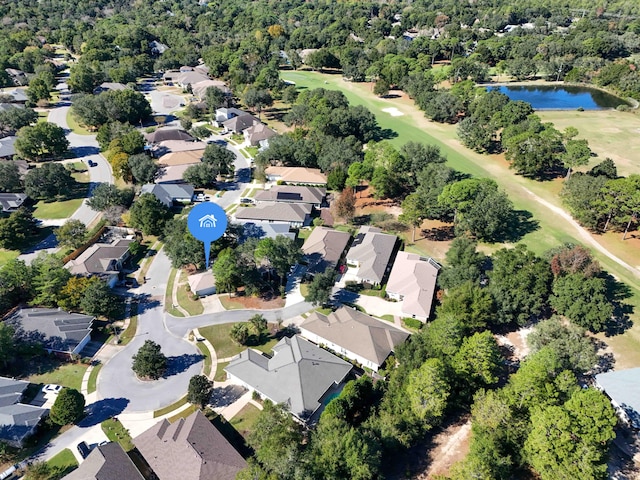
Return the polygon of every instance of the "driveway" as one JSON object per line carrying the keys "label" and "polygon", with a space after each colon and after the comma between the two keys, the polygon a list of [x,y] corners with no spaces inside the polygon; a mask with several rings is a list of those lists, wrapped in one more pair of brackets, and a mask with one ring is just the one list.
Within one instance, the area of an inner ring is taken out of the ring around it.
{"label": "driveway", "polygon": [[[174,402],[182,397],[187,390],[190,377],[201,373],[203,365],[201,352],[194,345],[183,338],[187,331],[177,334],[165,328],[164,296],[166,288],[167,274],[171,268],[169,259],[162,250],[156,254],[147,275],[148,281],[137,289],[137,294],[142,300],[138,317],[138,328],[136,337],[103,366],[99,376],[97,388],[97,398],[110,401],[126,399],[125,412],[141,412],[158,409]],[[156,381],[141,381],[136,377],[131,368],[133,357],[147,338],[162,346],[162,351],[169,359],[169,367],[166,376]]]}

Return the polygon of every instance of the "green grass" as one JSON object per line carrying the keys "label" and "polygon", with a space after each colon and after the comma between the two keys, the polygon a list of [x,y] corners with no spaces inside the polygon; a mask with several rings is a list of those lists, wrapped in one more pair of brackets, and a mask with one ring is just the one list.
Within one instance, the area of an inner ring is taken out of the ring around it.
{"label": "green grass", "polygon": [[169,313],[175,317],[184,317],[184,314],[180,311],[173,307],[172,295],[175,279],[176,269],[172,268],[170,271],[167,283],[167,287],[165,295],[165,307],[168,313]]}
{"label": "green grass", "polygon": [[190,405],[189,407],[173,416],[168,418],[168,422],[172,423],[180,419],[181,418],[185,418],[189,416],[198,409],[198,406],[194,405]]}
{"label": "green grass", "polygon": [[73,175],[77,182],[68,199],[48,202],[42,200],[36,203],[33,216],[40,219],[63,219],[71,217],[75,211],[79,208],[88,192],[89,183],[88,173],[74,173]]}
{"label": "green grass", "polygon": [[201,352],[205,358],[204,357],[203,375],[208,376],[210,375],[212,367],[212,360],[211,353],[204,343],[200,342],[197,342],[196,345]]}
{"label": "green grass", "polygon": [[219,299],[223,307],[227,310],[234,310],[243,309],[246,307],[240,302],[236,301],[227,294],[223,295],[219,295]]}
{"label": "green grass", "polygon": [[240,152],[244,157],[248,159],[249,158],[249,154],[245,149],[241,149]]}
{"label": "green grass", "polygon": [[258,153],[259,150],[258,147],[252,146],[250,146],[245,149],[251,157],[255,157]]}
{"label": "green grass", "polygon": [[376,317],[388,322],[395,323],[394,315],[386,314],[384,315],[378,317]]}
{"label": "green grass", "polygon": [[216,373],[214,377],[214,381],[220,382],[224,382],[226,379],[226,373],[224,370],[229,364],[231,362],[218,362],[217,365]]}
{"label": "green grass", "polygon": [[94,134],[84,127],[79,124],[76,120],[74,116],[71,112],[71,109],[69,109],[66,118],[67,123],[70,129],[75,133],[81,135],[91,135]]}
{"label": "green grass", "polygon": [[124,346],[128,344],[135,336],[137,331],[138,321],[138,316],[137,314],[138,310],[138,306],[137,302],[132,302],[130,305],[130,317],[129,324],[125,330],[120,336],[120,344]]}
{"label": "green grass", "polygon": [[[190,316],[194,316],[202,314],[204,312],[204,308],[201,301],[197,299],[192,298],[191,293],[187,291],[188,283],[183,284],[185,285],[180,285],[177,290],[177,301],[180,306],[187,311]],[[180,277],[180,281],[186,281],[186,275],[181,271]]]}
{"label": "green grass", "polygon": [[309,284],[307,283],[301,283],[300,286],[300,291],[303,297],[305,298],[308,296],[309,290]]}
{"label": "green grass", "polygon": [[167,414],[183,406],[187,403],[187,399],[186,395],[175,402],[165,407],[158,410],[154,411],[153,418],[156,418]]}
{"label": "green grass", "polygon": [[101,428],[109,440],[110,441],[119,443],[125,452],[129,452],[135,448],[128,430],[121,424],[119,420],[113,418],[103,421],[101,424]]}
{"label": "green grass", "polygon": [[[532,220],[538,223],[538,228],[524,236],[520,241],[537,254],[542,254],[552,248],[565,243],[583,244],[580,233],[561,216],[532,198],[531,192],[557,207],[564,208],[558,195],[563,180],[539,182],[516,175],[510,170],[503,156],[478,154],[462,146],[457,136],[455,125],[445,125],[428,121],[411,100],[402,99],[381,99],[371,94],[371,84],[359,84],[343,81],[341,76],[299,71],[282,72],[282,79],[294,81],[299,88],[321,88],[339,90],[343,92],[352,105],[365,105],[377,118],[380,126],[398,134],[389,141],[398,148],[409,140],[438,146],[446,157],[448,165],[457,170],[478,177],[492,178],[508,195],[516,209],[529,211],[533,216]],[[591,250],[594,256],[606,270],[631,289],[632,297],[625,300],[636,310],[630,317],[635,325],[624,334],[602,339],[615,351],[617,368],[628,368],[640,365],[640,323],[637,316],[640,311],[640,283],[634,274],[596,250]],[[640,265],[637,251],[618,239],[599,237],[597,241],[606,242],[607,249],[631,265]],[[607,156],[608,148],[602,137],[594,137],[595,143],[602,145],[598,155]],[[405,115],[393,117],[382,109],[397,107]],[[638,172],[637,163],[626,168]],[[617,148],[625,148],[625,152],[629,151],[622,142]],[[493,250],[496,245],[482,246]],[[554,119],[560,125],[559,113]],[[610,133],[601,128],[601,135]],[[617,124],[608,128],[621,128]],[[622,134],[626,139],[631,134]],[[634,117],[629,124],[636,122]]]}
{"label": "green grass", "polygon": [[28,379],[29,383],[42,384],[56,384],[75,389],[80,391],[83,377],[88,365],[77,363],[69,363],[65,364],[62,364],[50,372],[32,375]]}
{"label": "green grass", "polygon": [[220,359],[231,357],[237,355],[248,347],[256,349],[266,353],[271,351],[272,347],[277,343],[277,339],[269,337],[263,334],[262,338],[258,341],[250,341],[256,339],[253,335],[246,346],[238,345],[231,340],[230,335],[230,331],[236,323],[227,323],[229,324],[213,325],[205,327],[199,329],[201,335],[211,343],[216,353],[217,358]]}
{"label": "green grass", "polygon": [[330,308],[317,308],[316,310],[317,312],[326,316],[332,313],[332,309]]}
{"label": "green grass", "polygon": [[7,263],[12,260],[16,258],[20,255],[20,251],[12,250],[0,249],[0,267],[4,266]]}
{"label": "green grass", "polygon": [[251,431],[261,411],[255,406],[251,404],[247,404],[228,422],[245,438]]}
{"label": "green grass", "polygon": [[87,393],[92,393],[96,391],[97,379],[100,371],[103,365],[104,364],[100,363],[96,365],[95,365],[89,375],[89,377],[87,387]]}
{"label": "green grass", "polygon": [[57,454],[47,461],[47,464],[54,469],[59,475],[56,476],[56,478],[66,475],[76,468],[78,467],[78,463],[72,451],[68,448],[63,450]]}

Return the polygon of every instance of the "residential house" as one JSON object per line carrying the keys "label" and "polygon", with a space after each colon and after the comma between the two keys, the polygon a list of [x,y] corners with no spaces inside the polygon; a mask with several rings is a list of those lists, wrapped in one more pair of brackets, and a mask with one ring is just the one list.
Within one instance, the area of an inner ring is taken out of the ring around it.
{"label": "residential house", "polygon": [[16,136],[7,136],[0,139],[0,159],[12,159],[16,153],[15,146]]}
{"label": "residential house", "polygon": [[162,43],[155,40],[149,43],[149,46],[151,50],[151,54],[154,55],[162,55],[169,47],[165,44]]}
{"label": "residential house", "polygon": [[250,114],[241,115],[235,116],[230,119],[226,121],[222,122],[222,126],[225,132],[230,132],[236,134],[240,134],[244,132],[248,128],[261,123],[257,118]]}
{"label": "residential house", "polygon": [[392,258],[396,250],[397,242],[398,238],[394,235],[385,234],[378,228],[370,226],[363,226],[359,230],[347,254],[347,263],[350,268],[347,274],[347,279],[355,281],[359,283],[365,283],[373,285],[379,285],[383,283],[386,276],[389,271]]}
{"label": "residential house", "polygon": [[27,195],[23,193],[0,193],[0,205],[2,213],[11,213],[19,209],[23,205],[27,198]]}
{"label": "residential house", "polygon": [[64,477],[63,480],[144,480],[143,476],[130,458],[118,442],[110,442],[104,445],[99,445],[92,449],[91,452],[78,468]]}
{"label": "residential house", "polygon": [[263,202],[254,207],[242,207],[238,208],[234,215],[234,218],[241,221],[259,221],[287,223],[292,228],[298,228],[310,224],[310,216],[313,206],[306,204],[267,202]]}
{"label": "residential house", "polygon": [[318,186],[326,186],[327,180],[326,176],[318,169],[302,167],[278,167],[272,166],[265,169],[265,174],[269,182],[279,182],[289,184],[309,185]]}
{"label": "residential house", "polygon": [[186,89],[198,83],[209,80],[208,75],[198,71],[193,70],[191,71],[185,71],[180,73],[175,81],[175,83],[181,87],[181,88]]}
{"label": "residential house", "polygon": [[[25,174],[29,171],[30,167],[29,163],[25,160],[8,160],[4,159],[0,156],[0,164],[7,162],[12,162],[18,167],[18,171],[20,178],[23,178]],[[0,155],[2,149],[2,141],[5,139],[0,139]]]}
{"label": "residential house", "polygon": [[199,409],[193,414],[170,423],[166,419],[159,422],[134,439],[132,441],[160,480],[235,480],[237,473],[248,465],[246,461]]}
{"label": "residential house", "polygon": [[275,403],[283,403],[287,405],[294,416],[304,423],[312,423],[317,419],[327,403],[341,391],[345,379],[352,369],[351,364],[295,334],[292,338],[284,337],[273,348],[273,353],[271,357],[251,349],[247,349],[234,358],[224,370],[231,381],[238,383],[268,399]]}
{"label": "residential house", "polygon": [[197,150],[191,150],[171,152],[162,156],[158,161],[159,168],[156,177],[155,182],[159,184],[176,183],[183,183],[183,177],[185,172],[190,166],[201,163],[204,153],[204,148]]}
{"label": "residential house", "polygon": [[215,278],[211,270],[206,270],[203,272],[187,276],[188,283],[191,291],[194,295],[203,296],[215,294],[216,292]]}
{"label": "residential house", "polygon": [[162,127],[155,130],[154,132],[143,135],[148,143],[154,144],[158,144],[165,141],[171,140],[194,141],[195,139],[183,129],[166,127]]}
{"label": "residential house", "polygon": [[69,356],[80,353],[86,344],[90,341],[92,325],[95,318],[87,315],[67,312],[60,309],[35,307],[37,308],[23,308],[19,309],[6,318],[6,322],[14,327],[19,337],[40,342],[49,353],[55,353],[64,356]]}
{"label": "residential house", "polygon": [[153,151],[155,155],[160,157],[167,153],[171,153],[195,150],[203,150],[207,147],[207,143],[200,141],[169,140],[158,142]]}
{"label": "residential house", "polygon": [[217,108],[215,114],[215,120],[214,125],[218,127],[222,127],[222,124],[226,121],[238,116],[248,115],[248,113],[239,109],[235,108]]}
{"label": "residential house", "polygon": [[215,87],[219,89],[228,96],[232,93],[230,89],[226,86],[225,82],[218,80],[207,79],[194,84],[192,84],[192,94],[202,101],[206,96],[206,90],[210,87]]}
{"label": "residential house", "polygon": [[141,189],[141,194],[150,193],[154,195],[161,203],[170,208],[177,203],[191,203],[194,195],[194,188],[191,184],[177,183],[160,183],[156,184],[146,184]]}
{"label": "residential house", "polygon": [[95,243],[89,247],[77,257],[66,263],[65,266],[73,275],[96,276],[106,281],[109,286],[113,288],[118,281],[123,265],[130,256],[129,247],[134,240],[130,238],[118,238],[109,243]]}
{"label": "residential house", "polygon": [[117,82],[104,82],[98,86],[93,90],[93,94],[99,94],[106,91],[120,91],[124,90],[128,88],[127,86],[121,83]]}
{"label": "residential house", "polygon": [[28,85],[29,81],[27,74],[22,70],[10,68],[6,68],[5,71],[12,81],[14,85],[20,86],[24,86]]}
{"label": "residential house", "polygon": [[269,139],[277,135],[277,133],[262,123],[257,123],[244,130],[243,134],[246,142],[253,146],[259,146],[260,149],[264,149],[268,148],[269,144]]}
{"label": "residential house", "polygon": [[30,384],[28,382],[5,377],[0,377],[0,441],[16,448],[22,448],[26,439],[34,433],[41,419],[48,414],[48,410],[40,407],[20,403],[24,392]]}
{"label": "residential house", "polygon": [[163,82],[167,85],[173,85],[176,83],[179,76],[182,72],[178,70],[167,70],[163,75]]}
{"label": "residential house", "polygon": [[310,204],[316,208],[320,208],[324,202],[326,197],[326,189],[317,187],[313,187],[290,185],[277,185],[267,190],[258,191],[254,198],[258,202],[278,202],[291,203]]}
{"label": "residential house", "polygon": [[631,425],[635,429],[640,429],[640,368],[634,368],[630,369],[611,371],[595,375],[595,381],[598,388],[606,393],[617,413],[624,422]]}
{"label": "residential house", "polygon": [[317,273],[323,272],[328,268],[336,268],[341,259],[348,244],[352,236],[348,233],[321,226],[317,226],[311,233],[304,243],[302,249],[305,259],[308,264],[307,273],[313,275]]}
{"label": "residential house", "polygon": [[10,102],[15,103],[24,103],[28,100],[28,96],[26,94],[26,89],[20,89],[16,88],[8,91],[3,91],[2,94],[11,97]]}
{"label": "residential house", "polygon": [[343,307],[328,315],[324,315],[318,312],[314,312],[300,324],[301,335],[318,345],[324,346],[372,370],[377,371],[391,353],[409,337],[409,333],[402,330],[385,321],[379,320],[350,307]]}
{"label": "residential house", "polygon": [[296,233],[290,231],[290,224],[286,222],[268,222],[256,220],[257,221],[240,221],[236,220],[236,224],[242,225],[243,229],[241,234],[240,243],[244,243],[249,238],[275,238],[280,235],[284,236],[292,240],[296,240]]}
{"label": "residential house", "polygon": [[434,260],[430,258],[425,258],[413,253],[401,251],[397,255],[393,266],[391,270],[386,288],[386,292],[390,299],[402,302],[402,311],[403,315],[425,321],[429,318],[435,291],[437,276],[441,266]]}

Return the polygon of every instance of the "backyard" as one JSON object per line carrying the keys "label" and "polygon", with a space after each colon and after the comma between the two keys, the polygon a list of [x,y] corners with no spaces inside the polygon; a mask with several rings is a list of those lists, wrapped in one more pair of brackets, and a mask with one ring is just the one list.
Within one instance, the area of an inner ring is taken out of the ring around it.
{"label": "backyard", "polygon": [[[390,140],[397,148],[410,140],[438,145],[452,168],[475,176],[492,178],[505,190],[517,209],[530,212],[533,216],[530,220],[532,227],[537,227],[523,236],[521,241],[538,254],[565,243],[584,244],[590,247],[596,246],[595,242],[634,268],[640,263],[637,253],[640,239],[621,240],[621,235],[591,236],[566,217],[558,194],[562,185],[562,179],[545,182],[538,182],[514,174],[502,155],[483,155],[464,148],[457,137],[455,125],[441,124],[429,121],[407,96],[399,92],[396,98],[378,98],[371,93],[371,84],[345,82],[340,75],[322,74],[305,71],[282,71],[282,79],[295,82],[298,88],[320,88],[341,90],[352,104],[364,105],[376,115],[381,128],[391,130],[398,135]],[[636,323],[622,335],[606,338],[606,342],[614,349],[618,367],[640,366],[640,325]],[[630,287],[633,296],[625,301],[636,308],[631,320],[637,320],[640,303],[639,274],[613,260],[600,250],[593,248],[593,254],[610,273]],[[609,121],[614,122],[621,131],[620,135],[626,138],[624,131],[637,130],[640,125],[640,120],[634,114],[615,112]],[[593,138],[586,137],[600,155],[610,156],[602,134]],[[559,128],[569,125],[575,112],[556,112],[556,121]],[[585,136],[589,130],[584,129],[584,123],[576,126]],[[488,249],[492,250],[503,245],[487,245]],[[626,145],[621,143],[617,151],[624,151]],[[564,113],[568,119],[563,123],[560,118]],[[629,164],[627,172],[634,171]]]}

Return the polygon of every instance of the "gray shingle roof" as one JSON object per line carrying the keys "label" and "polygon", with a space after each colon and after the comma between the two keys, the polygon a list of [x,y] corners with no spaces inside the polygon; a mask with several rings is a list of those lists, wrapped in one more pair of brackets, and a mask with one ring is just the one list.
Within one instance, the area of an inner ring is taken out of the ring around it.
{"label": "gray shingle roof", "polygon": [[263,202],[267,201],[272,202],[320,204],[321,204],[326,196],[326,189],[315,187],[281,185],[275,186],[268,190],[263,190],[256,193],[255,200],[259,202]]}
{"label": "gray shingle roof", "polygon": [[397,236],[382,233],[380,229],[368,226],[362,226],[358,232],[347,254],[347,258],[349,262],[358,262],[359,266],[357,276],[362,279],[373,280],[377,283],[382,283],[388,265],[391,259],[397,240]]}
{"label": "gray shingle roof", "polygon": [[384,362],[397,345],[402,344],[408,338],[409,334],[389,324],[349,307],[343,307],[326,316],[317,312],[312,313],[300,326],[304,335],[305,330],[321,337],[336,345],[340,346],[357,355],[371,361],[379,366]]}
{"label": "gray shingle roof", "polygon": [[135,465],[129,457],[118,443],[111,442],[104,445],[95,447],[86,459],[82,462],[78,468],[63,478],[63,480],[144,480],[144,478]]}
{"label": "gray shingle roof", "polygon": [[335,268],[351,238],[349,233],[339,231],[324,227],[316,227],[311,233],[302,246],[302,250],[309,264],[307,271],[311,273],[323,272],[328,267]]}
{"label": "gray shingle roof", "polygon": [[16,154],[15,146],[16,136],[8,136],[6,137],[0,138],[0,158],[11,157]]}
{"label": "gray shingle roof", "polygon": [[0,376],[0,407],[12,405],[20,400],[22,394],[29,384],[29,382],[22,381]]}
{"label": "gray shingle roof", "polygon": [[181,129],[177,128],[160,128],[149,134],[144,134],[145,139],[150,143],[159,143],[163,141],[171,140],[175,140],[194,141],[195,139],[189,134],[185,131]]}
{"label": "gray shingle roof", "polygon": [[141,194],[150,193],[154,195],[160,202],[169,207],[173,206],[173,201],[178,199],[187,198],[192,199],[194,192],[194,187],[189,184],[177,183],[179,184],[164,183],[159,184],[146,184],[141,189]]}
{"label": "gray shingle roof", "polygon": [[24,439],[40,421],[42,417],[46,414],[48,410],[35,406],[18,403],[21,397],[23,392],[28,386],[28,382],[13,379],[4,377],[0,377],[0,439],[14,445],[20,445]]}
{"label": "gray shingle roof", "polygon": [[241,132],[254,125],[260,123],[260,121],[252,115],[248,114],[242,114],[244,115],[239,115],[223,122],[223,125],[229,130],[236,132]]}
{"label": "gray shingle roof", "polygon": [[304,223],[308,216],[312,210],[312,206],[307,204],[272,202],[263,202],[254,207],[242,207],[237,210],[234,217],[240,220],[259,220],[268,221],[297,222]]}
{"label": "gray shingle roof", "polygon": [[131,239],[120,238],[115,240],[111,244],[101,243],[96,243],[91,246],[75,259],[68,262],[65,267],[69,269],[71,273],[83,275],[88,274],[96,274],[96,275],[113,273],[118,271],[117,263],[128,251],[129,247],[133,240]]}
{"label": "gray shingle roof", "polygon": [[606,372],[595,376],[596,381],[604,390],[617,406],[623,410],[630,421],[634,424],[635,428],[640,428],[640,368],[635,368],[631,369]]}
{"label": "gray shingle roof", "polygon": [[27,195],[23,193],[0,193],[0,206],[3,212],[9,212],[18,209],[23,204],[27,197]]}
{"label": "gray shingle roof", "polygon": [[94,317],[82,314],[72,313],[57,309],[47,308],[25,308],[17,311],[5,321],[16,327],[18,334],[30,337],[42,343],[44,348],[62,352],[72,352],[78,345],[90,332]]}
{"label": "gray shingle roof", "polygon": [[329,389],[340,384],[352,369],[351,364],[324,350],[296,335],[290,338],[285,337],[273,347],[273,354],[271,358],[249,349],[244,351],[225,368],[226,372],[237,378],[274,402],[287,404],[294,415],[304,420],[310,417],[321,405],[321,399]]}
{"label": "gray shingle roof", "polygon": [[134,439],[134,443],[160,480],[235,480],[237,472],[246,467],[246,463],[244,459],[209,420],[199,410],[185,419],[180,419],[171,424],[166,420],[161,421]]}

